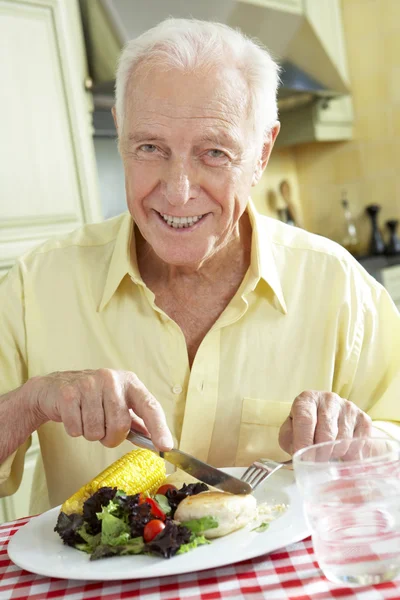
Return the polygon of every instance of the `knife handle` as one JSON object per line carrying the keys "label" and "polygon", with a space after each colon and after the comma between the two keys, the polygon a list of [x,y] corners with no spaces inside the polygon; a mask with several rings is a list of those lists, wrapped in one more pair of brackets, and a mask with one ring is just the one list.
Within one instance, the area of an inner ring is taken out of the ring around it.
{"label": "knife handle", "polygon": [[127,440],[128,440],[137,446],[150,450],[158,454],[159,453],[149,438],[143,434],[133,429],[131,429],[127,436]]}

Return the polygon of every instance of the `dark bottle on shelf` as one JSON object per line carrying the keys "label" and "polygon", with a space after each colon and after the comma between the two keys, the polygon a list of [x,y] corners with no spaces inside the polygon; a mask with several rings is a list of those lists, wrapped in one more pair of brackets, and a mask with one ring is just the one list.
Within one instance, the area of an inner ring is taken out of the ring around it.
{"label": "dark bottle on shelf", "polygon": [[386,222],[386,226],[389,230],[390,234],[389,240],[386,246],[385,250],[385,254],[389,256],[400,255],[400,240],[397,235],[398,219],[392,219],[387,221]]}
{"label": "dark bottle on shelf", "polygon": [[379,229],[378,222],[378,214],[382,206],[375,204],[373,204],[366,207],[366,211],[369,216],[371,220],[371,224],[372,228],[371,237],[369,247],[369,255],[380,255],[384,254],[385,250],[385,245],[381,234]]}

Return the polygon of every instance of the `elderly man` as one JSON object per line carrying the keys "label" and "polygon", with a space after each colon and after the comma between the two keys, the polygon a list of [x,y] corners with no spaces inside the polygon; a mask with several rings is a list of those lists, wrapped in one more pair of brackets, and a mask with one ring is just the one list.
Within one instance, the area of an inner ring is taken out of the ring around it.
{"label": "elderly man", "polygon": [[268,53],[237,32],[218,24],[170,19],[129,43],[122,54],[117,75],[115,118],[125,173],[128,213],[50,241],[22,258],[2,281],[0,291],[1,329],[0,343],[1,385],[0,495],[12,494],[18,486],[31,433],[38,429],[42,459],[35,472],[32,511],[40,511],[60,503],[94,475],[132,447],[124,440],[132,423],[149,433],[160,451],[176,446],[217,466],[246,465],[261,455],[279,459],[314,442],[372,434],[399,436],[399,381],[400,318],[386,291],[366,273],[346,251],[330,241],[257,214],[249,198],[250,189],[260,180],[279,130],[276,105],[278,69]]}

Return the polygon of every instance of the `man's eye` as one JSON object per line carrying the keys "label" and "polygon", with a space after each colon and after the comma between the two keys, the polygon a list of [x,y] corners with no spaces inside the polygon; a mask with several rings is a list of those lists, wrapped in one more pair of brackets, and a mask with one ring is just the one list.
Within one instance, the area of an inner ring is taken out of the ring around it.
{"label": "man's eye", "polygon": [[213,149],[213,150],[208,151],[208,155],[212,158],[217,158],[226,157],[226,154],[222,151],[217,149]]}
{"label": "man's eye", "polygon": [[144,144],[140,146],[139,149],[147,153],[154,153],[157,149],[157,147],[155,145],[151,144]]}

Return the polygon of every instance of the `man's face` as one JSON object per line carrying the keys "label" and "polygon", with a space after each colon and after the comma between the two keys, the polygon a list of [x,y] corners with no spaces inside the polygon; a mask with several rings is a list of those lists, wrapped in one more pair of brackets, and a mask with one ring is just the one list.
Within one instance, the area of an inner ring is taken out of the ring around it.
{"label": "man's face", "polygon": [[205,74],[184,74],[178,70],[162,71],[154,69],[145,74],[139,71],[133,85],[128,85],[125,106],[125,117],[120,145],[124,165],[128,208],[142,235],[160,259],[169,264],[179,266],[202,265],[238,234],[238,222],[246,207],[251,186],[259,179],[262,149],[255,144],[254,126],[249,116],[247,86],[237,69],[224,68]]}

